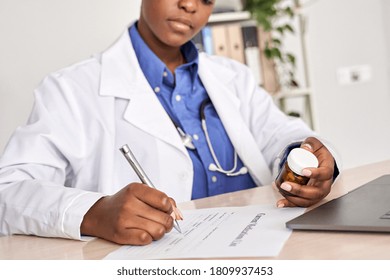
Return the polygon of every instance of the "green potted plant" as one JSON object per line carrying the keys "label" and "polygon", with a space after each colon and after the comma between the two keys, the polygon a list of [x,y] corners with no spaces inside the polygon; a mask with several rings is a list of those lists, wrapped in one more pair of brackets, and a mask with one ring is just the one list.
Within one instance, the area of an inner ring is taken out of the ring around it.
{"label": "green potted plant", "polygon": [[283,41],[284,36],[288,33],[294,33],[294,28],[292,24],[295,17],[295,8],[294,10],[295,1],[277,0],[244,0],[244,10],[249,11],[258,24],[268,35],[265,39],[265,46],[263,50],[265,57],[270,60],[274,61],[277,67],[280,80],[283,86],[292,87],[297,87],[298,85],[295,78],[296,62],[295,55],[284,50]]}

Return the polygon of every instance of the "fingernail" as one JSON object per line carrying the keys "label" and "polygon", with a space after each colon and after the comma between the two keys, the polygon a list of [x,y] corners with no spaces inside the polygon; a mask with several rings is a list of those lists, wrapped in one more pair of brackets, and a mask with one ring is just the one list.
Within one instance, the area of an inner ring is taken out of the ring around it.
{"label": "fingernail", "polygon": [[307,169],[303,169],[302,171],[302,175],[308,177],[310,177],[312,174],[311,170]]}
{"label": "fingernail", "polygon": [[177,218],[177,216],[175,210],[173,210],[170,215],[175,221]]}
{"label": "fingernail", "polygon": [[292,190],[292,186],[286,183],[282,183],[280,187],[284,190],[288,192],[290,192]]}
{"label": "fingernail", "polygon": [[184,217],[182,213],[179,209],[180,208],[175,208],[175,211],[177,216],[177,220],[183,220],[184,218]]}
{"label": "fingernail", "polygon": [[277,206],[279,208],[284,208],[285,204],[284,206],[284,203],[278,203]]}
{"label": "fingernail", "polygon": [[305,148],[310,151],[313,151],[313,149],[311,145],[307,143],[305,143],[301,145],[301,148]]}

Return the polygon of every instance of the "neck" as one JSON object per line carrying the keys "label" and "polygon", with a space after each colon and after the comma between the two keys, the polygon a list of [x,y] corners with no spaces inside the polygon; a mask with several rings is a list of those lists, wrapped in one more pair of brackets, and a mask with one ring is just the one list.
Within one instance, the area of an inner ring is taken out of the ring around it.
{"label": "neck", "polygon": [[178,55],[177,53],[175,56],[170,57],[166,56],[162,58],[162,60],[166,65],[169,70],[174,74],[176,68],[181,65],[185,63],[185,59],[182,53],[180,51]]}

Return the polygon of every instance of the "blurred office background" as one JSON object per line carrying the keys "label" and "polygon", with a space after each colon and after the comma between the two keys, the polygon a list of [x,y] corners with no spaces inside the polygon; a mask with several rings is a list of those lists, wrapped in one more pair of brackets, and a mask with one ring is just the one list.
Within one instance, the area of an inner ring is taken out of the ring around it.
{"label": "blurred office background", "polygon": [[[306,42],[309,74],[313,95],[313,104],[317,131],[325,138],[332,142],[343,159],[344,169],[378,161],[390,159],[390,18],[390,0],[315,0],[303,10],[307,23]],[[138,17],[141,0],[70,0],[66,1],[54,0],[0,0],[0,154],[4,148],[8,139],[16,127],[25,123],[33,104],[33,90],[47,74],[88,57],[107,48],[124,30],[129,23]],[[340,73],[355,69],[360,66],[368,76],[363,82],[347,83],[340,78]],[[294,49],[293,38],[291,44]]]}

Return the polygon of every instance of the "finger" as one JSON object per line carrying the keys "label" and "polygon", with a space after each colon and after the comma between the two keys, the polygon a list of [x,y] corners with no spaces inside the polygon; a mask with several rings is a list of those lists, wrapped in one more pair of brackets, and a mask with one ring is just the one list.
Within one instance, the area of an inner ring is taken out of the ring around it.
{"label": "finger", "polygon": [[314,153],[322,147],[323,145],[317,138],[313,137],[307,137],[302,143],[300,147],[309,151],[313,153]]}
{"label": "finger", "polygon": [[282,199],[277,202],[277,207],[281,208],[286,207],[308,207],[316,203],[322,199],[322,195],[319,195],[319,194],[314,197],[306,197],[295,195],[287,195]]}
{"label": "finger", "polygon": [[319,161],[320,165],[325,165],[330,166],[330,167],[334,165],[334,160],[333,156],[322,142],[317,139],[313,137],[309,137],[301,144],[301,148],[303,148],[315,154]]}
{"label": "finger", "polygon": [[174,220],[184,220],[184,217],[182,213],[179,209],[180,208],[174,207],[173,209],[173,213],[172,211],[171,215]]}
{"label": "finger", "polygon": [[314,202],[306,199],[295,197],[288,198],[290,199],[285,198],[281,199],[277,202],[277,206],[278,208],[295,207],[308,207],[312,205],[313,203]]}
{"label": "finger", "polygon": [[302,170],[302,172],[303,176],[308,177],[315,180],[322,181],[331,180],[333,177],[334,169],[333,167],[325,166],[321,166],[317,168],[306,168]]}
{"label": "finger", "polygon": [[123,231],[116,233],[114,233],[110,238],[106,238],[109,240],[122,245],[145,245],[149,244],[153,241],[153,237],[147,232],[141,229],[135,228],[130,228]]}
{"label": "finger", "polygon": [[170,214],[173,210],[172,206],[171,201],[168,196],[164,193],[158,190],[149,187],[143,184],[137,184],[133,186],[131,191],[133,192],[135,197],[141,201],[156,209],[160,210],[166,213]]}
{"label": "finger", "polygon": [[[155,233],[157,235],[160,233],[156,233],[150,228],[160,226],[164,227],[164,233],[168,232],[172,229],[174,220],[171,215],[158,209],[154,208],[147,204],[142,201],[137,202],[139,203],[135,203],[134,208],[137,209],[136,216],[145,220],[145,224],[142,223],[142,221],[136,220],[130,224],[126,225],[126,227],[134,227],[134,225],[141,225],[140,228],[147,230],[153,237]],[[153,223],[149,223],[149,221],[152,222]]]}
{"label": "finger", "polygon": [[183,214],[180,210],[179,208],[175,208],[175,212],[177,217],[179,217],[176,219],[180,220],[184,220],[184,218]]}
{"label": "finger", "polygon": [[302,148],[308,151],[313,153],[313,148],[311,144],[306,142],[303,142],[300,147],[301,148]]}
{"label": "finger", "polygon": [[307,168],[302,171],[303,175],[307,177],[314,178],[312,179],[323,181],[332,179],[334,171],[334,166],[335,164],[333,156],[322,142],[317,139],[313,137],[308,137],[301,145],[301,147],[310,151],[315,154],[319,162],[318,169],[311,168]]}
{"label": "finger", "polygon": [[151,236],[153,240],[157,240],[161,239],[164,235],[172,229],[173,225],[173,220],[171,216],[166,214],[164,215],[168,216],[165,218],[171,222],[169,222],[170,226],[168,228],[164,225],[158,222],[156,222],[140,216],[136,216],[131,219],[131,223],[129,223],[129,225],[125,227],[127,232],[128,229],[132,229],[136,228],[145,231]]}
{"label": "finger", "polygon": [[171,198],[169,198],[171,203],[173,207],[173,211],[172,211],[171,215],[174,220],[183,220],[184,218],[184,217],[182,213],[177,206],[175,200]]}
{"label": "finger", "polygon": [[303,186],[295,183],[289,182],[283,182],[280,186],[281,190],[285,193],[285,197],[290,200],[292,196],[293,197],[297,197],[305,199],[314,200],[315,200],[319,199],[323,197],[323,193],[322,189],[316,186],[312,185],[307,185]]}
{"label": "finger", "polygon": [[285,198],[282,198],[284,199],[279,199],[281,200],[277,201],[277,206],[278,208],[293,207],[297,207],[297,205],[296,205]]}

